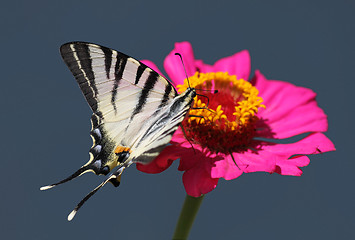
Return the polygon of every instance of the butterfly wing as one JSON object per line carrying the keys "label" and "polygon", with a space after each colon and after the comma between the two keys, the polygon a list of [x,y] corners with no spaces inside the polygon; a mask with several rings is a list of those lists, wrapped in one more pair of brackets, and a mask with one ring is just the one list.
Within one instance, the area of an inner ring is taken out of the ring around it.
{"label": "butterfly wing", "polygon": [[83,199],[68,217],[68,221],[72,219],[80,207],[95,193],[109,181],[118,187],[120,181],[120,177],[124,169],[132,163],[137,162],[146,164],[152,161],[163,149],[171,139],[172,135],[183,120],[192,103],[193,99],[196,95],[195,89],[188,88],[184,93],[178,95],[172,84],[163,77],[139,61],[115,50],[94,44],[82,42],[71,42],[61,46],[60,52],[64,61],[76,79],[93,113],[91,120],[92,125],[91,136],[94,144],[90,150],[90,160],[71,176],[59,182],[40,188],[45,190],[70,180],[88,171],[98,174],[108,174],[114,167],[119,166],[115,172],[111,173],[109,177]]}
{"label": "butterfly wing", "polygon": [[140,62],[120,52],[101,46],[95,44],[80,42],[72,42],[63,45],[60,50],[62,56],[65,62],[76,79],[87,101],[93,112],[92,121],[92,129],[91,134],[94,140],[94,144],[90,152],[92,156],[87,165],[92,164],[99,159],[101,161],[95,165],[100,166],[100,169],[94,169],[95,173],[107,172],[107,168],[103,171],[107,166],[110,170],[114,167],[117,156],[117,147],[125,152],[132,151],[134,144],[153,118],[166,109],[177,95],[176,91],[170,82],[148,67]]}

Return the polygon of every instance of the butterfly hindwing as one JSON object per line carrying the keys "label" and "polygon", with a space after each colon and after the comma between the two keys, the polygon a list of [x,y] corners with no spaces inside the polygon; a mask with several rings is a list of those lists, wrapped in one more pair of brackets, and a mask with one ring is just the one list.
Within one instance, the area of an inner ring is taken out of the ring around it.
{"label": "butterfly hindwing", "polygon": [[138,162],[146,164],[152,161],[162,151],[166,144],[170,141],[173,134],[177,129],[180,123],[182,122],[192,103],[195,95],[195,90],[190,88],[185,92],[174,99],[174,100],[165,111],[161,111],[159,115],[155,118],[151,124],[147,125],[143,132],[145,132],[138,141],[134,150],[131,157],[133,162]]}

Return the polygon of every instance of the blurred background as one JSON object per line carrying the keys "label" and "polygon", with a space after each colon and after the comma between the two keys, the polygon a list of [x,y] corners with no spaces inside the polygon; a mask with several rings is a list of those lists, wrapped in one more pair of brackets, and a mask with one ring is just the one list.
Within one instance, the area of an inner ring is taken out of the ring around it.
{"label": "blurred background", "polygon": [[119,189],[108,185],[87,202],[71,223],[65,219],[81,198],[99,184],[105,177],[87,174],[65,185],[43,192],[38,188],[68,176],[88,160],[88,151],[92,143],[89,136],[91,112],[70,72],[62,61],[59,52],[60,45],[69,41],[78,40],[97,43],[121,51],[138,59],[151,59],[162,71],[164,58],[173,48],[175,42],[190,41],[194,48],[195,57],[211,64],[217,60],[245,49],[249,50],[252,58],[252,72],[258,68],[267,78],[281,80],[312,89],[317,93],[318,102],[328,115],[330,129],[326,134],[336,145],[337,151],[311,157],[311,162],[300,178],[264,173],[246,174],[232,181],[220,180],[217,188],[205,197],[190,235],[191,239],[354,239],[355,215],[355,184],[354,135],[354,107],[350,104],[354,96],[355,40],[355,2],[351,0],[331,1],[264,1],[260,0],[240,1],[147,1],[141,0],[119,1],[37,1],[15,1],[3,2],[0,10],[1,112],[1,158],[0,237],[6,239],[171,239],[185,195],[177,160],[166,172],[154,175],[138,172],[133,165],[125,172]]}

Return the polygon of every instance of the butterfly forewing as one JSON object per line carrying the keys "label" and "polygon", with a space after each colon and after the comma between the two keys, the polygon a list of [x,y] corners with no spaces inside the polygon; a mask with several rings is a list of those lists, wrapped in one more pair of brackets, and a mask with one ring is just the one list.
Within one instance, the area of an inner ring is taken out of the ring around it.
{"label": "butterfly forewing", "polygon": [[[139,97],[142,97],[144,101],[158,102],[158,104],[163,100],[168,102],[177,95],[175,90],[167,80],[140,62],[124,54],[108,48],[93,44],[80,42],[66,43],[61,48],[61,53],[64,60],[75,77],[86,99],[94,113],[100,111],[107,115],[118,115],[125,111],[118,112],[120,110],[135,109],[139,102],[144,103]],[[169,90],[166,97],[166,90]],[[144,107],[140,104],[139,108]]]}
{"label": "butterfly forewing", "polygon": [[145,65],[134,59],[124,54],[114,50],[94,44],[79,42],[67,43],[61,47],[61,53],[64,60],[75,77],[86,99],[93,111],[100,118],[100,123],[104,123],[106,134],[117,143],[132,148],[134,144],[145,126],[155,116],[169,105],[177,94],[175,89],[167,80]]}

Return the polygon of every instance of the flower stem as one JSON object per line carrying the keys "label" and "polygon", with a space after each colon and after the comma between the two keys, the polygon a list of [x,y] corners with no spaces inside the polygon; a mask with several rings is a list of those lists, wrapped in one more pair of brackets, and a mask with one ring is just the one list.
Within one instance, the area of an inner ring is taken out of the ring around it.
{"label": "flower stem", "polygon": [[203,199],[204,195],[200,197],[195,198],[188,195],[186,195],[185,201],[178,220],[173,238],[173,240],[186,240],[188,236],[198,211]]}

